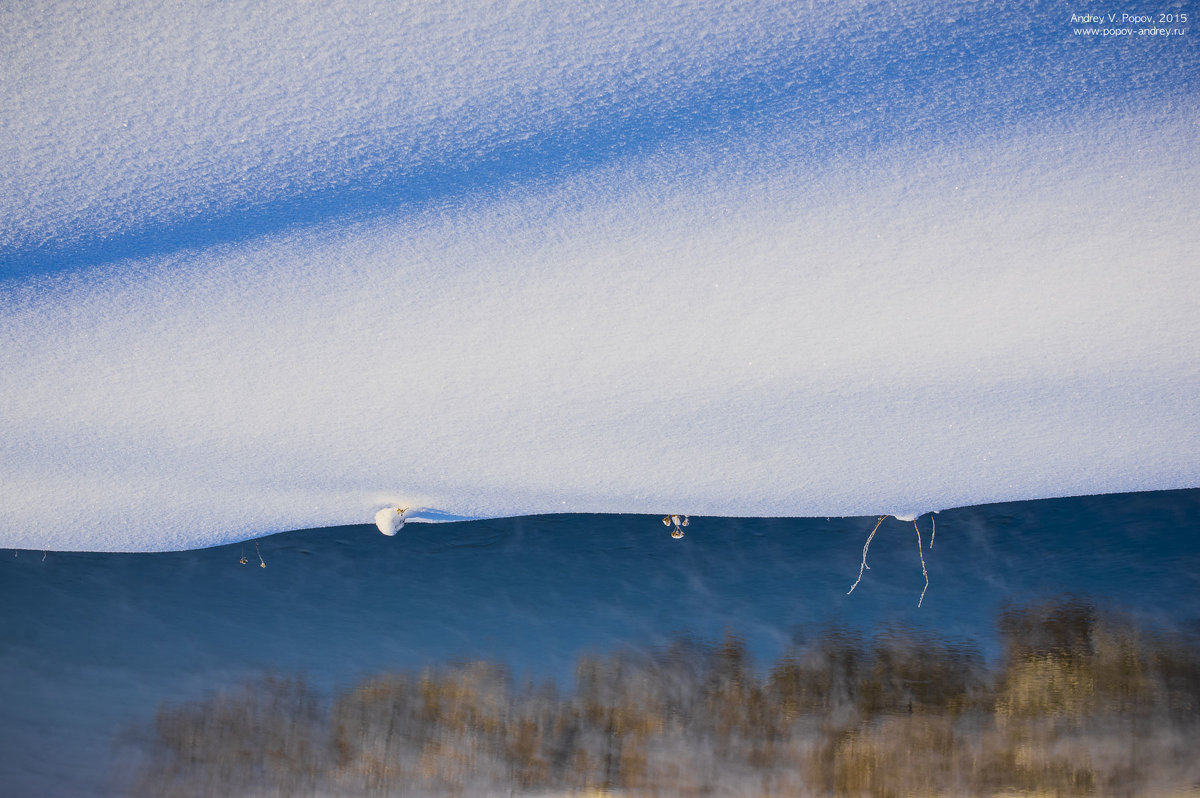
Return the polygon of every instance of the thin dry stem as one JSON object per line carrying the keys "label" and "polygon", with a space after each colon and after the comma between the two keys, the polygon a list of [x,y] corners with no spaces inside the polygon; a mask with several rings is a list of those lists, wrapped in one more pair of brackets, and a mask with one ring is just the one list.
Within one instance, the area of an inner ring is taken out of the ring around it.
{"label": "thin dry stem", "polygon": [[936,518],[931,515],[932,532],[931,533],[931,543],[930,548],[932,549],[934,546],[934,542],[936,535]]}
{"label": "thin dry stem", "polygon": [[925,579],[925,585],[918,603],[920,609],[924,596],[929,584],[928,576],[923,555],[923,550],[920,532],[916,520],[913,520],[914,528],[917,532],[918,546],[923,575]]}
{"label": "thin dry stem", "polygon": [[863,549],[862,560],[858,577],[855,582],[851,587],[847,594],[848,596],[856,588],[861,581],[864,570],[870,569],[866,562],[867,552],[872,539],[882,523],[888,516],[884,515],[879,518],[874,528],[867,539]]}

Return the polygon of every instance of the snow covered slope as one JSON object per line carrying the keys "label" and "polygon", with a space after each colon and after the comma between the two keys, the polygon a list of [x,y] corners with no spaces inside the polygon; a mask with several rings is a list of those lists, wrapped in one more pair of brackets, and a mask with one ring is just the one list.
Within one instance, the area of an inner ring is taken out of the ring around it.
{"label": "snow covered slope", "polygon": [[285,529],[370,521],[382,506],[407,506],[416,520],[572,511],[763,515],[910,514],[995,500],[1200,486],[1200,238],[1196,35],[1084,36],[1060,4],[997,5],[768,2],[610,4],[463,2],[438,6],[342,2],[321,10],[245,4],[14,7],[1,11],[0,168],[0,547],[150,551],[202,547]]}

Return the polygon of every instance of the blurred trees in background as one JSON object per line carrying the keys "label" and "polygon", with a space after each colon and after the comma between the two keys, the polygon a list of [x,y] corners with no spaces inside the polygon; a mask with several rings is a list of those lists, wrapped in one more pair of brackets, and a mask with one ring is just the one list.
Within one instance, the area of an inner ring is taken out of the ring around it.
{"label": "blurred trees in background", "polygon": [[499,664],[474,663],[378,676],[330,698],[319,695],[300,680],[271,676],[201,701],[160,709],[132,793],[139,796],[578,795],[599,792],[632,796],[1168,795],[1200,784],[1200,646],[1195,636],[1158,634],[1101,612],[1087,602],[1071,598],[1006,610],[997,618],[1005,656],[990,668],[975,649],[910,630],[888,629],[869,639],[844,629],[826,629],[760,673],[737,635],[714,643],[683,639],[652,653],[619,652],[580,659],[573,688],[565,694],[552,685],[518,685]]}

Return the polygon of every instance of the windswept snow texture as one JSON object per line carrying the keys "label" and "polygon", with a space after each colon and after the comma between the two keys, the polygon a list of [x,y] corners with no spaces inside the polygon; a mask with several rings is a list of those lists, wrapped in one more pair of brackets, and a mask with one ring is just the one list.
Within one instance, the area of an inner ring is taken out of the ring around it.
{"label": "windswept snow texture", "polygon": [[416,521],[564,511],[768,516],[910,514],[989,501],[1200,486],[1200,185],[1197,35],[1085,37],[1063,3],[854,2],[420,3],[153,3],[7,4],[0,12],[0,546],[38,549],[159,550],[203,547],[287,529],[370,522],[382,507],[407,507]]}

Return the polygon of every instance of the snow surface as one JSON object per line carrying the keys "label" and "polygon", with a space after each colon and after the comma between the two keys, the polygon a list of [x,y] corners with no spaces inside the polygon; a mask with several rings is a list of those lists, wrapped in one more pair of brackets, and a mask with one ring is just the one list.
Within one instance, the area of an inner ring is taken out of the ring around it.
{"label": "snow surface", "polygon": [[1197,38],[1094,40],[1073,36],[1062,5],[745,3],[502,3],[286,5],[112,3],[0,9],[0,263],[0,546],[68,550],[167,550],[209,546],[286,529],[369,522],[381,508],[410,507],[410,521],[575,511],[772,516],[901,515],[1000,500],[1200,486],[1200,182]]}

